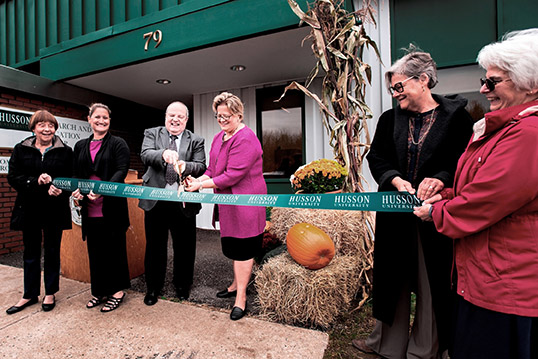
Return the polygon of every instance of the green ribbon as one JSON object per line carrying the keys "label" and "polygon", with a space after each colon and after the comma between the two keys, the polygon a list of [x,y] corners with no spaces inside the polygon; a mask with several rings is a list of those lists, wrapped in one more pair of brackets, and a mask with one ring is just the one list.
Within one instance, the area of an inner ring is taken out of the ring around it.
{"label": "green ribbon", "polygon": [[420,206],[421,202],[417,197],[406,192],[373,192],[351,193],[313,194],[228,194],[189,192],[178,192],[174,190],[113,182],[67,178],[57,178],[53,180],[53,185],[63,190],[73,191],[80,187],[81,193],[86,194],[92,191],[96,194],[107,196],[122,197],[153,200],[231,205],[296,208],[326,209],[333,210],[349,210],[391,212],[412,212],[414,206]]}

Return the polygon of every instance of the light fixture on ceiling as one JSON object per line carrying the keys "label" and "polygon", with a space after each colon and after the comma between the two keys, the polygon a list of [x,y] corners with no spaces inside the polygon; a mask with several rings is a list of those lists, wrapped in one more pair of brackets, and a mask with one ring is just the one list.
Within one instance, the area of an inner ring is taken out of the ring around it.
{"label": "light fixture on ceiling", "polygon": [[230,67],[230,70],[235,71],[241,72],[242,71],[246,70],[246,67],[243,65],[234,65]]}
{"label": "light fixture on ceiling", "polygon": [[166,85],[171,83],[171,81],[167,79],[159,79],[155,81],[159,84]]}

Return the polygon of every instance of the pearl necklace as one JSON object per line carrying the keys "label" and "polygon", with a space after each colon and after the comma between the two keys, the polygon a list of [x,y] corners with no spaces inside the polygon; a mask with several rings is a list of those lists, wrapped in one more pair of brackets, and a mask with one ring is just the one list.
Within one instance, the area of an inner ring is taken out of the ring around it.
{"label": "pearl necklace", "polygon": [[419,138],[418,141],[415,141],[413,135],[414,129],[410,122],[409,129],[409,133],[411,140],[412,143],[417,146],[421,143],[429,132],[432,126],[435,119],[434,117],[436,108],[434,108],[432,112],[430,122],[428,127]]}

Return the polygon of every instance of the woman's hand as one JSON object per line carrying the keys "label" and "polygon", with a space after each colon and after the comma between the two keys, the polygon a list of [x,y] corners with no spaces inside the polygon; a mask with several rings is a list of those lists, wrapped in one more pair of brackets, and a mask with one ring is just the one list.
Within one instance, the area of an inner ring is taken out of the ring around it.
{"label": "woman's hand", "polygon": [[185,191],[190,192],[192,192],[198,190],[202,188],[202,181],[193,177],[189,175],[189,176],[186,177],[184,182],[185,184]]}
{"label": "woman's hand", "polygon": [[42,173],[38,178],[38,184],[41,185],[47,184],[52,182],[52,177],[49,175],[45,173]]}
{"label": "woman's hand", "polygon": [[48,193],[51,196],[57,196],[61,194],[62,192],[62,190],[58,188],[53,185],[52,184],[49,188]]}
{"label": "woman's hand", "polygon": [[101,195],[97,194],[96,194],[92,191],[91,190],[87,196],[88,198],[89,199],[93,201],[101,197]]}
{"label": "woman's hand", "polygon": [[413,213],[423,221],[431,221],[433,220],[431,214],[432,209],[432,204],[441,200],[442,200],[442,196],[439,192],[438,194],[436,194],[424,201],[422,206],[418,207],[414,207],[414,211]]}
{"label": "woman's hand", "polygon": [[71,197],[73,197],[74,201],[76,206],[80,206],[79,201],[83,199],[83,195],[80,193],[80,189],[78,187],[76,190],[72,192]]}
{"label": "woman's hand", "polygon": [[72,196],[75,200],[79,201],[77,200],[81,200],[83,199],[83,195],[81,193],[79,188],[76,189],[76,190],[72,192]]}
{"label": "woman's hand", "polygon": [[422,200],[426,200],[441,191],[444,187],[444,183],[438,179],[434,178],[425,178],[419,185],[417,193],[417,197]]}
{"label": "woman's hand", "polygon": [[410,182],[404,180],[400,177],[397,176],[392,179],[391,183],[398,191],[403,192],[407,192],[411,194],[415,194],[415,190],[412,186]]}
{"label": "woman's hand", "polygon": [[422,206],[418,207],[414,207],[414,209],[413,213],[423,221],[431,221],[433,220],[430,213],[430,210],[432,206],[431,204],[425,204]]}

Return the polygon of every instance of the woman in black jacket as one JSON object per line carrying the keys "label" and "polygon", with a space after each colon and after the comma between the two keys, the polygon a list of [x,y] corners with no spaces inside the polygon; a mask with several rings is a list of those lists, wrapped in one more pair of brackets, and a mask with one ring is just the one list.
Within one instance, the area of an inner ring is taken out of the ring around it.
{"label": "woman in black jacket", "polygon": [[[101,312],[108,312],[117,308],[122,302],[125,296],[124,289],[130,288],[130,280],[126,248],[126,232],[129,226],[128,207],[126,198],[103,196],[90,192],[84,196],[78,188],[73,194],[74,199],[82,201],[82,231],[83,239],[87,239],[88,253],[89,257],[92,297],[87,304],[87,308],[93,308],[104,302],[106,304],[101,308]],[[88,120],[92,129],[93,133],[89,138],[78,141],[74,149],[74,174],[75,178],[98,180],[123,183],[129,170],[130,153],[127,143],[122,139],[109,133],[111,110],[105,105],[97,103],[90,106]]]}
{"label": "woman in black jacket", "polygon": [[[449,346],[449,336],[452,294],[451,287],[452,241],[438,233],[430,222],[421,222],[412,213],[380,212],[376,214],[376,223],[373,278],[373,315],[377,320],[375,329],[367,340],[354,340],[352,345],[365,352],[375,352],[387,358],[420,358],[427,359],[441,357]],[[397,108],[386,111],[380,117],[370,151],[367,157],[372,174],[379,186],[378,191],[403,191],[415,194],[422,200],[429,198],[447,186],[451,186],[458,159],[463,152],[472,132],[472,119],[464,108],[468,101],[459,96],[440,96],[430,93],[437,82],[437,74],[435,62],[428,53],[412,51],[396,62],[385,75],[388,89],[398,104]],[[413,326],[409,329],[411,292],[416,293],[416,311]]]}
{"label": "woman in black jacket", "polygon": [[43,311],[51,311],[55,305],[55,294],[59,289],[60,261],[60,246],[63,229],[71,229],[71,214],[69,206],[69,195],[51,184],[54,177],[72,177],[72,151],[55,133],[58,127],[58,122],[50,112],[40,110],[34,113],[29,122],[29,128],[35,135],[27,138],[15,146],[9,162],[8,182],[18,192],[11,219],[11,230],[22,230],[24,247],[24,296],[18,303],[7,310],[7,314],[14,314],[33,304],[37,303],[40,292],[41,260],[41,245],[43,239],[44,257],[44,273],[45,295],[42,304]]}

